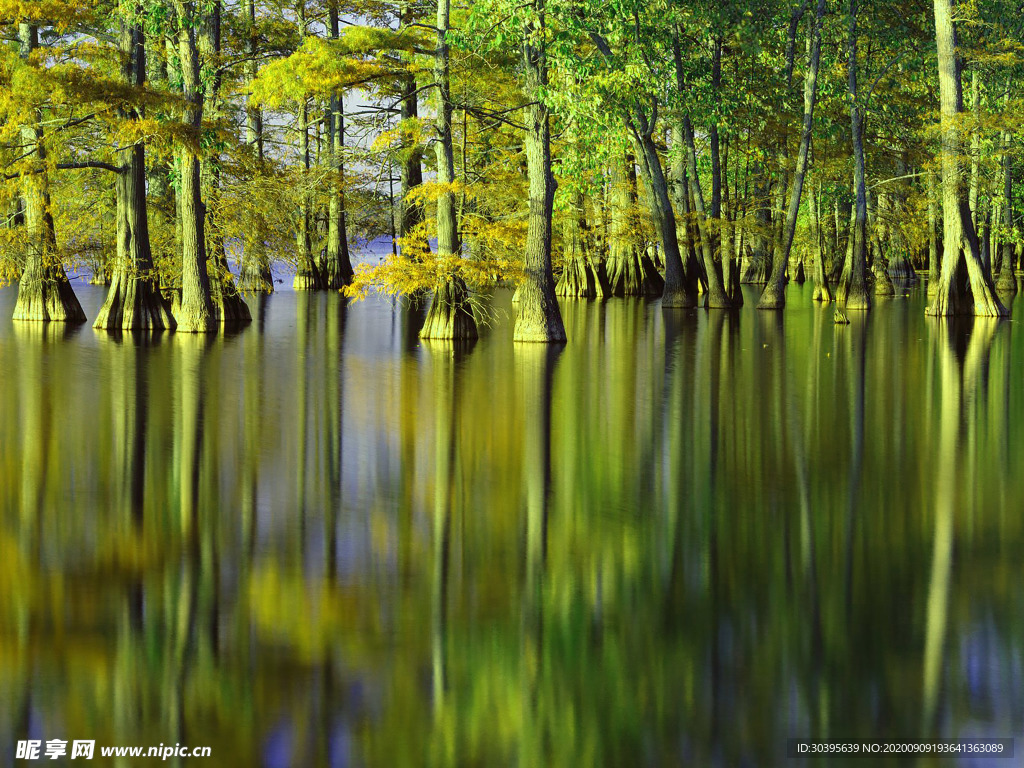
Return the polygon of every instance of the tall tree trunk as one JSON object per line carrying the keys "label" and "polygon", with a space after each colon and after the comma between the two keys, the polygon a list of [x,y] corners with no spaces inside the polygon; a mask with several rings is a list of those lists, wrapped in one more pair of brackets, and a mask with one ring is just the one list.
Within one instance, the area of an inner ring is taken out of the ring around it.
{"label": "tall tree trunk", "polygon": [[857,85],[857,47],[856,0],[850,0],[849,8],[847,54],[848,82],[848,93],[854,160],[854,191],[855,199],[850,239],[852,247],[848,247],[848,257],[837,291],[837,298],[847,309],[864,310],[870,309],[871,304],[867,284],[867,205],[862,122]]}
{"label": "tall tree trunk", "polygon": [[[1001,296],[1013,296],[1017,291],[1017,284],[1014,267],[1014,250],[1011,235],[1013,224],[1012,195],[1012,167],[1010,153],[1012,134],[1004,131],[1002,138],[1003,147],[1002,166],[1003,175],[1002,206],[1002,221],[1003,233],[1000,244],[1001,252],[1001,262],[996,289]],[[1009,99],[1009,87],[1007,93],[1007,102]]]}
{"label": "tall tree trunk", "polygon": [[833,296],[825,266],[825,253],[821,211],[819,202],[820,194],[820,181],[818,195],[812,190],[808,199],[812,230],[814,261],[812,275],[814,285],[812,297],[812,301],[819,301],[827,303],[833,301]]}
{"label": "tall tree trunk", "polygon": [[[150,242],[146,193],[145,145],[139,141],[126,152],[127,160],[119,172],[116,183],[117,207],[117,250],[111,285],[94,327],[99,329],[148,330],[171,329],[175,327],[170,304],[161,293],[155,271]],[[145,40],[141,22],[141,6],[133,0],[120,0],[120,48],[123,58],[122,80],[127,85],[142,89],[146,80]],[[121,110],[122,118],[131,121],[141,116],[137,109],[129,107]]]}
{"label": "tall tree trunk", "polygon": [[[467,287],[455,261],[461,258],[461,245],[456,214],[455,196],[452,187],[455,181],[454,152],[452,133],[452,107],[450,87],[450,61],[448,35],[450,24],[450,0],[437,0],[437,47],[435,51],[433,73],[437,102],[435,121],[436,182],[439,186],[436,215],[437,223],[437,258],[442,261],[453,260],[441,272],[421,334],[424,339],[475,339],[478,334]],[[550,252],[548,258],[550,275]]]}
{"label": "tall tree trunk", "polygon": [[821,46],[821,25],[826,5],[825,0],[818,0],[816,15],[810,31],[810,53],[804,88],[804,111],[802,133],[790,199],[784,226],[782,248],[774,253],[772,274],[758,303],[758,309],[782,309],[785,305],[785,288],[786,272],[794,239],[803,185],[808,163],[813,124],[813,116],[816,103],[817,83]]}
{"label": "tall tree trunk", "polygon": [[[245,232],[240,267],[239,286],[242,290],[260,293],[273,293],[274,285],[259,214],[250,210]],[[246,144],[253,149],[255,157],[255,173],[262,174],[265,170],[265,161],[263,117],[261,108],[248,96],[246,106]],[[255,79],[258,69],[258,35],[256,23],[255,0],[243,0],[243,17],[246,55],[250,58],[245,67],[245,78],[250,83]]]}
{"label": "tall tree trunk", "polygon": [[570,211],[565,215],[563,225],[563,269],[556,288],[556,295],[563,296],[590,298],[604,297],[608,291],[607,280],[592,258],[585,216],[585,196],[582,190],[576,189],[570,193]]}
{"label": "tall tree trunk", "polygon": [[[300,204],[298,228],[296,236],[296,274],[293,280],[293,289],[298,290],[316,290],[324,288],[312,254],[310,196],[308,189],[303,192]],[[298,112],[298,126],[300,150],[304,174],[302,187],[306,188],[309,183],[311,164],[309,133],[309,114],[308,99],[302,98]],[[308,33],[305,11],[305,3],[300,4],[299,21],[299,30],[300,38],[304,38]]]}
{"label": "tall tree trunk", "polygon": [[929,229],[928,246],[928,266],[929,270],[927,292],[930,299],[938,289],[940,279],[941,261],[941,254],[938,247],[939,243],[938,234],[938,210],[937,193],[934,170],[929,169],[926,173],[928,208],[928,225]]}
{"label": "tall tree trunk", "polygon": [[514,341],[565,342],[566,335],[555,293],[551,259],[553,202],[556,185],[552,172],[550,138],[549,110],[540,97],[548,79],[545,42],[545,0],[531,0],[523,34],[522,57],[530,105],[526,109],[526,130],[525,143],[529,189],[529,215],[523,280],[519,289],[520,298],[514,333]]}
{"label": "tall tree trunk", "polygon": [[636,182],[635,159],[630,155],[617,151],[611,161],[610,208],[611,221],[607,267],[609,290],[614,296],[655,296],[661,293],[664,286],[663,280],[639,243],[634,222],[634,211],[636,203]]}
{"label": "tall tree trunk", "polygon": [[[247,323],[251,320],[250,312],[238,290],[229,267],[223,234],[216,219],[220,209],[221,181],[221,157],[214,151],[208,162],[201,165],[200,178],[204,185],[205,199],[202,209],[211,294],[215,315],[221,324]],[[220,103],[222,34],[222,2],[216,0],[207,6],[208,11],[201,20],[197,42],[201,67],[201,80],[204,93],[204,113],[219,118],[222,107]]]}
{"label": "tall tree trunk", "polygon": [[990,273],[986,273],[980,258],[977,238],[960,179],[959,161],[960,139],[957,118],[963,107],[960,67],[956,52],[956,33],[953,17],[953,0],[934,0],[934,8],[940,93],[943,222],[944,226],[942,270],[933,303],[926,310],[928,314],[943,316],[972,312],[980,316],[1007,316],[1007,311],[996,297]]}
{"label": "tall tree trunk", "polygon": [[182,258],[181,298],[175,314],[178,332],[211,332],[217,329],[217,320],[212,300],[205,242],[204,221],[204,208],[201,191],[200,133],[202,126],[204,103],[204,92],[201,80],[196,27],[200,20],[191,4],[181,0],[174,0],[177,17],[177,45],[181,71],[184,100],[183,121],[190,134],[187,139],[180,142],[178,150],[178,163],[181,180],[178,192]]}
{"label": "tall tree trunk", "polygon": [[700,253],[707,282],[707,308],[731,308],[733,304],[726,292],[721,271],[721,264],[714,259],[711,231],[708,223],[702,188],[697,170],[695,142],[689,115],[683,117],[683,134],[686,146],[688,169],[688,179],[694,207],[694,213],[700,241]]}
{"label": "tall tree trunk", "polygon": [[[46,165],[47,159],[42,128],[37,125],[42,116],[37,111],[33,113],[34,124],[24,125],[21,130],[22,144],[34,154],[35,172],[24,176],[23,196],[28,244],[24,265],[19,282],[18,296],[13,316],[14,320],[85,323],[86,317],[67,277],[58,255]],[[20,55],[26,60],[39,45],[38,27],[22,21],[19,25]]]}
{"label": "tall tree trunk", "polygon": [[889,215],[889,198],[884,192],[880,192],[874,196],[874,203],[869,199],[869,239],[873,252],[871,266],[875,281],[875,296],[893,296],[895,291],[889,275],[890,261],[888,257],[888,251],[892,246],[892,240],[887,222]]}
{"label": "tall tree trunk", "polygon": [[[323,287],[329,290],[337,290],[349,284],[354,276],[349,250],[347,230],[347,213],[345,207],[345,176],[344,153],[345,129],[344,98],[342,93],[333,93],[331,99],[327,124],[328,130],[328,154],[333,172],[328,214],[329,218],[326,249],[317,264]],[[340,39],[340,12],[337,0],[332,0],[330,7],[330,29],[332,39]]]}
{"label": "tall tree trunk", "polygon": [[[399,224],[399,236],[403,241],[403,249],[411,251],[408,255],[419,258],[429,251],[429,245],[424,237],[420,237],[412,244],[408,240],[424,220],[424,212],[422,203],[416,200],[410,199],[410,194],[423,183],[421,150],[413,141],[407,140],[404,144],[400,167],[402,200]],[[402,98],[400,108],[400,116],[403,123],[418,119],[418,102],[417,83],[415,75],[409,72],[402,75],[400,79]],[[414,22],[413,7],[411,0],[405,0],[401,3],[400,26],[406,27]]]}

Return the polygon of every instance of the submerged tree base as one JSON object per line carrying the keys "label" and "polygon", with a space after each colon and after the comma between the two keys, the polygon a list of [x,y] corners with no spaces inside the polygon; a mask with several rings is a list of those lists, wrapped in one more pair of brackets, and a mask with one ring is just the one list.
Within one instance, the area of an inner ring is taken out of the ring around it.
{"label": "submerged tree base", "polygon": [[273,293],[275,289],[269,263],[260,264],[242,261],[238,283],[239,290],[248,293],[261,293],[268,294]]}
{"label": "submerged tree base", "polygon": [[1004,266],[999,273],[995,288],[998,295],[1002,297],[1012,297],[1018,292],[1018,288],[1016,276],[1012,268],[1008,268]]}
{"label": "submerged tree base", "polygon": [[895,295],[895,288],[886,270],[879,270],[875,275],[874,292],[876,296],[886,297]]}
{"label": "submerged tree base", "polygon": [[114,276],[110,289],[93,327],[102,330],[173,330],[176,326],[170,304],[160,291],[159,287],[151,280],[118,271]]}
{"label": "submerged tree base", "polygon": [[436,286],[431,304],[419,335],[421,339],[440,340],[471,340],[478,338],[478,330],[470,301],[468,289],[462,277],[454,276]]}
{"label": "submerged tree base", "polygon": [[916,281],[917,275],[908,258],[904,254],[900,254],[890,259],[888,274],[892,280],[909,281]]}
{"label": "submerged tree base", "polygon": [[763,253],[751,257],[746,269],[742,274],[740,280],[741,284],[763,284],[768,282],[771,276],[772,268],[772,260],[769,255]]}
{"label": "submerged tree base", "polygon": [[215,316],[219,324],[228,326],[252,322],[249,308],[230,275],[226,275],[220,280],[214,281],[212,287],[212,298]]}
{"label": "submerged tree base", "polygon": [[665,282],[648,256],[633,248],[614,249],[607,261],[607,279],[610,296],[657,296],[663,292]]}
{"label": "submerged tree base", "polygon": [[766,285],[756,306],[760,310],[780,310],[785,308],[785,286],[780,287],[770,281]]}
{"label": "submerged tree base", "polygon": [[864,283],[857,283],[852,285],[844,286],[841,281],[837,293],[837,302],[841,305],[844,310],[866,311],[871,309],[871,298],[868,286]]}
{"label": "submerged tree base", "polygon": [[19,283],[18,296],[13,318],[17,321],[84,323],[87,318],[62,267],[58,265],[46,268],[41,268],[30,265],[25,268]]}
{"label": "submerged tree base", "polygon": [[527,274],[526,279],[518,286],[517,293],[519,297],[518,308],[513,337],[515,342],[561,343],[566,341],[566,333],[552,283],[549,278],[540,275],[534,276]]}
{"label": "submerged tree base", "polygon": [[292,286],[294,291],[313,291],[322,289],[322,284],[319,276],[314,269],[302,269],[294,277]]}
{"label": "submerged tree base", "polygon": [[602,264],[596,263],[586,256],[578,256],[566,261],[556,288],[556,295],[568,297],[589,298],[604,298],[609,292],[609,287]]}
{"label": "submerged tree base", "polygon": [[352,267],[348,260],[328,254],[318,260],[317,267],[320,280],[320,287],[326,290],[340,290],[351,283],[354,275]]}

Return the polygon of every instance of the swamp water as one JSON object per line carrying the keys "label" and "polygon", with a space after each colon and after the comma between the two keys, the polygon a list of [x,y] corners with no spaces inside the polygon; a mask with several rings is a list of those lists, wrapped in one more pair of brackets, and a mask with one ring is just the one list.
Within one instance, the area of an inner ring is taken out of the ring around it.
{"label": "swamp water", "polygon": [[[255,322],[239,332],[207,339],[178,335],[116,338],[90,329],[12,323],[15,289],[0,290],[0,762],[12,765],[17,739],[95,739],[98,745],[210,745],[213,757],[177,761],[208,766],[601,765],[784,766],[787,737],[1023,736],[1024,732],[1024,335],[1014,321],[945,323],[923,317],[923,288],[834,326],[833,307],[811,306],[809,284],[790,287],[785,314],[758,312],[750,289],[741,313],[664,311],[656,300],[561,301],[570,344],[561,349],[512,345],[510,294],[495,295],[495,323],[471,349],[417,342],[414,312],[377,300],[347,305],[339,295],[281,293],[249,302]],[[75,285],[88,316],[95,317],[104,289]]]}

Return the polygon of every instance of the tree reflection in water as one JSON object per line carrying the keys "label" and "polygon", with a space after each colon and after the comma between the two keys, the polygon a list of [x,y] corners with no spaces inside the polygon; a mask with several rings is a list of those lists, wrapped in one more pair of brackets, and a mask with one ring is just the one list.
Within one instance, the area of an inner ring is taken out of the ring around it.
{"label": "tree reflection in water", "polygon": [[115,337],[25,324],[0,326],[0,680],[0,749],[20,738],[94,738],[101,744],[202,743],[225,765],[739,765],[783,765],[786,736],[1020,735],[1024,615],[1017,594],[1024,480],[1021,474],[1024,348],[1008,324],[924,320],[921,291],[840,328],[796,286],[787,313],[727,312],[664,309],[648,300],[562,301],[570,343],[561,350],[512,344],[509,295],[497,293],[496,323],[472,348],[419,344],[409,333],[411,310],[373,301],[348,306],[340,296],[279,293],[254,305],[256,322],[238,335],[205,340],[176,335]]}

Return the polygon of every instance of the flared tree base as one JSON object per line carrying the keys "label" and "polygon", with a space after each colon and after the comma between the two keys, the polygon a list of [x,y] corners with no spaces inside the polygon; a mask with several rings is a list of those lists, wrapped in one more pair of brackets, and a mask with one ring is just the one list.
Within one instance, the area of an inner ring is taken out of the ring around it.
{"label": "flared tree base", "polygon": [[15,321],[83,323],[87,320],[86,316],[62,267],[58,265],[46,268],[40,268],[29,265],[25,269],[19,282],[18,296],[13,316]]}
{"label": "flared tree base", "polygon": [[204,301],[198,299],[185,302],[181,300],[180,294],[176,294],[172,309],[177,333],[213,333],[219,329],[219,324],[209,297]]}
{"label": "flared tree base", "polygon": [[973,315],[979,317],[1007,317],[1009,312],[994,293],[986,290],[979,291],[980,295],[975,297],[970,290],[961,293],[956,283],[944,284],[941,281],[931,302],[925,310],[926,315],[941,317],[961,315]]}
{"label": "flared tree base", "polygon": [[268,263],[258,264],[242,262],[238,283],[239,290],[246,293],[256,293],[269,294],[275,291],[272,274]]}
{"label": "flared tree base", "polygon": [[212,293],[213,306],[216,320],[223,326],[232,326],[251,322],[251,313],[247,304],[230,276],[225,276],[222,280],[214,283]]}
{"label": "flared tree base", "polygon": [[892,281],[886,271],[881,270],[875,273],[874,291],[875,295],[881,297],[895,296],[895,289]]}
{"label": "flared tree base", "polygon": [[1015,296],[1018,291],[1018,287],[1016,277],[1013,270],[1004,266],[1000,271],[996,284],[996,292],[1001,297],[1010,297]]}
{"label": "flared tree base", "polygon": [[321,287],[326,290],[340,290],[350,284],[354,276],[353,268],[347,258],[343,258],[336,256],[326,255],[317,263],[317,269],[319,273]]}
{"label": "flared tree base", "polygon": [[519,295],[518,309],[513,336],[514,342],[562,343],[566,341],[566,333],[554,290],[554,286],[549,277],[535,276],[528,275],[516,291]]}
{"label": "flared tree base", "polygon": [[917,279],[916,273],[907,257],[901,254],[890,259],[888,274],[891,279],[895,281],[913,281]]}
{"label": "flared tree base", "polygon": [[435,288],[431,304],[419,335],[421,339],[442,340],[469,340],[478,338],[478,329],[470,302],[469,291],[461,277],[452,277]]}
{"label": "flared tree base", "polygon": [[803,284],[806,280],[806,276],[804,264],[802,259],[798,262],[793,279],[798,284]]}
{"label": "flared tree base", "polygon": [[781,310],[785,308],[785,290],[784,283],[781,287],[770,281],[766,285],[756,306],[760,310]]}
{"label": "flared tree base", "polygon": [[866,311],[871,309],[871,297],[866,283],[854,283],[848,286],[840,285],[837,295],[837,302],[841,304],[844,310],[857,311]]}
{"label": "flared tree base", "polygon": [[812,294],[812,301],[826,303],[833,301],[834,297],[830,287],[825,281],[815,283]]}
{"label": "flared tree base", "polygon": [[604,298],[609,292],[609,287],[601,266],[583,256],[579,256],[566,261],[561,275],[556,287],[556,295],[568,297],[589,298]]}
{"label": "flared tree base", "polygon": [[662,293],[664,286],[664,281],[651,260],[634,249],[626,249],[626,252],[612,253],[607,262],[607,274],[609,294],[616,296],[656,296]]}
{"label": "flared tree base", "polygon": [[295,291],[315,291],[322,289],[322,284],[317,274],[314,272],[301,271],[295,275],[292,286]]}
{"label": "flared tree base", "polygon": [[122,330],[126,331],[141,330],[173,330],[176,326],[170,304],[153,281],[131,276],[123,272],[116,272],[104,303],[93,326],[97,329],[111,331]]}
{"label": "flared tree base", "polygon": [[761,255],[752,258],[746,269],[741,276],[740,282],[743,284],[764,284],[768,282],[771,276],[772,268],[772,259],[766,255]]}

